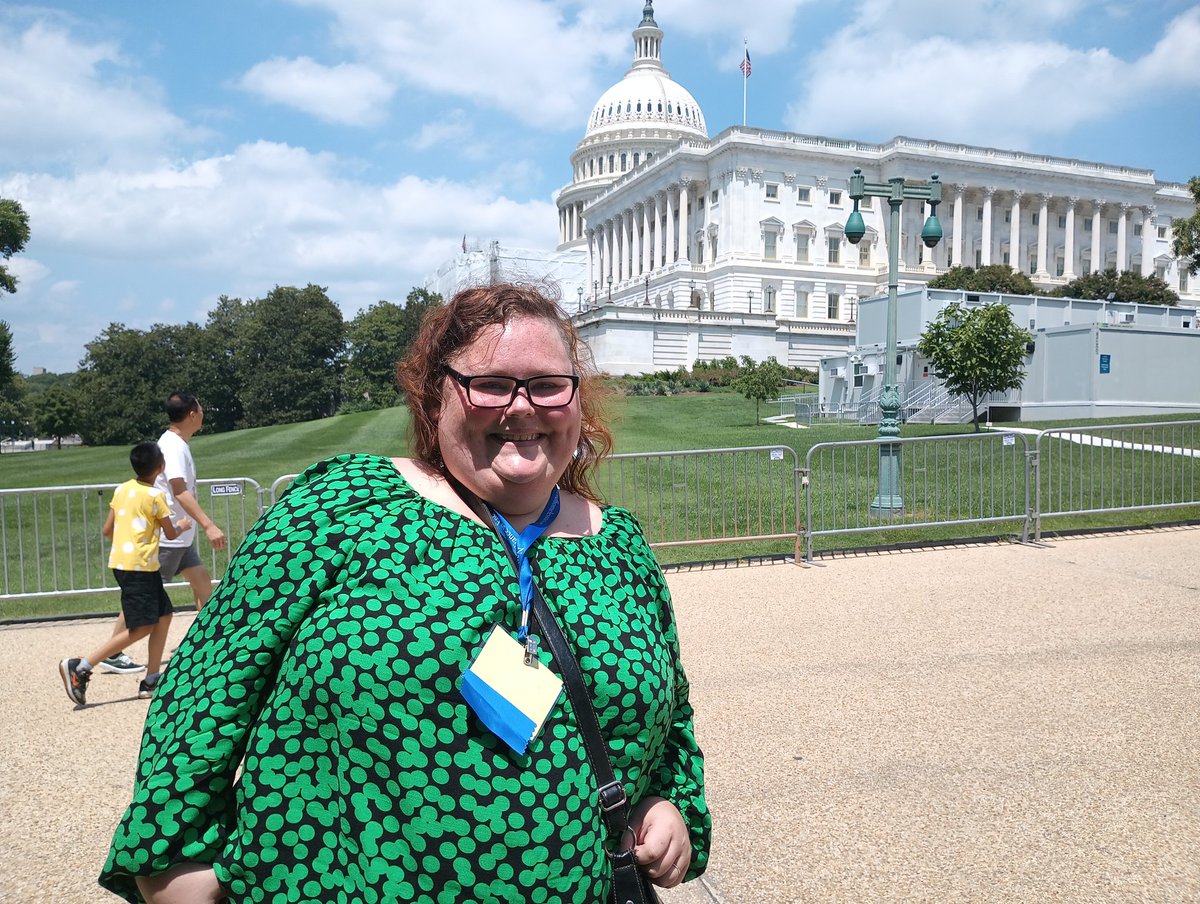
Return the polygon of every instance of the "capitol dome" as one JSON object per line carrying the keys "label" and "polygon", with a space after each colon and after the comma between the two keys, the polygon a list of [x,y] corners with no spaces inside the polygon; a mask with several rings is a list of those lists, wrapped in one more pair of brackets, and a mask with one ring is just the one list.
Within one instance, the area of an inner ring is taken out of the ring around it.
{"label": "capitol dome", "polygon": [[652,0],[646,0],[641,21],[634,32],[634,62],[621,80],[606,91],[594,106],[587,123],[585,134],[571,157],[573,182],[560,192],[557,199],[560,215],[560,248],[579,243],[584,237],[583,207],[622,175],[654,159],[684,139],[707,141],[708,135],[703,113],[691,93],[672,80],[662,64],[660,56],[663,33],[654,20]]}

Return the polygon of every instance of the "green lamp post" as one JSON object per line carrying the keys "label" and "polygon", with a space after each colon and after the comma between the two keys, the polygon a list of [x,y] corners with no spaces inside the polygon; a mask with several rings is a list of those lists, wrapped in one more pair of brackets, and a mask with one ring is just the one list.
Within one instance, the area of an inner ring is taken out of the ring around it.
{"label": "green lamp post", "polygon": [[931,210],[920,235],[926,247],[934,248],[942,238],[942,229],[936,215],[936,209],[941,200],[941,184],[937,174],[933,174],[928,184],[907,185],[902,177],[893,177],[886,183],[868,183],[859,168],[855,168],[851,178],[849,194],[855,205],[844,229],[845,237],[855,246],[867,232],[859,208],[859,201],[866,196],[886,198],[890,208],[888,235],[888,297],[884,385],[880,398],[881,416],[880,428],[879,491],[869,507],[872,516],[897,517],[903,514],[904,505],[900,490],[900,445],[885,441],[900,435],[899,407],[900,400],[896,374],[897,312],[900,214],[904,200],[920,200],[929,202]]}

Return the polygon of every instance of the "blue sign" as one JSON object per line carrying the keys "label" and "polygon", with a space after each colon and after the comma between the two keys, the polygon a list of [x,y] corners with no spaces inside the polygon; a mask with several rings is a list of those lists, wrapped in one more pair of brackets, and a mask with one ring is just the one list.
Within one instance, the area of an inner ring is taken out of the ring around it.
{"label": "blue sign", "polygon": [[1106,374],[1110,373],[1111,365],[1111,356],[1108,354],[1101,354],[1099,357],[1099,372],[1102,374]]}

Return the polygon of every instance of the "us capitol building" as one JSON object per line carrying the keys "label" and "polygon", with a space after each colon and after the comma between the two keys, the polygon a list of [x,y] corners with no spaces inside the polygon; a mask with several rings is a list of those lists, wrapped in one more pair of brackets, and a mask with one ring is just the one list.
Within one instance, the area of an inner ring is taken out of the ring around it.
{"label": "us capitol building", "polygon": [[618,375],[689,366],[698,358],[774,355],[783,364],[816,368],[822,358],[846,353],[854,341],[858,301],[887,293],[887,204],[866,197],[859,203],[867,234],[856,247],[842,231],[851,209],[848,178],[857,166],[872,183],[899,177],[918,183],[936,172],[944,186],[939,215],[946,235],[936,249],[926,249],[919,236],[928,211],[921,202],[907,202],[901,216],[899,290],[917,289],[952,265],[1006,264],[1029,274],[1035,285],[1048,290],[1098,269],[1133,270],[1162,277],[1188,305],[1200,302],[1200,286],[1192,285],[1171,252],[1173,219],[1190,217],[1195,207],[1185,184],[1158,182],[1151,170],[901,136],[880,144],[734,126],[710,138],[704,116],[692,94],[671,79],[661,61],[663,37],[648,0],[634,35],[633,66],[596,103],[571,159],[572,181],[557,194],[560,245],[552,251],[503,250],[498,244],[459,255],[426,284],[447,296],[463,285],[499,276],[552,276],[562,284],[562,301],[602,370]]}

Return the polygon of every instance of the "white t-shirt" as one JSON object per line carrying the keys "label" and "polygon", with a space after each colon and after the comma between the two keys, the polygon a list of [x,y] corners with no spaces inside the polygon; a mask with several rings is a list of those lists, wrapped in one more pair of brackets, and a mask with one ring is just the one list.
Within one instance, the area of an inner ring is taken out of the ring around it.
{"label": "white t-shirt", "polygon": [[[158,444],[163,453],[165,461],[165,471],[156,479],[156,487],[165,491],[172,512],[172,520],[176,522],[182,517],[189,515],[175,498],[171,490],[169,481],[173,479],[183,479],[187,489],[195,498],[196,492],[196,478],[195,467],[188,443],[176,433],[168,429],[158,440]],[[160,545],[166,547],[189,547],[193,543],[196,531],[194,526],[180,534],[173,540],[168,540],[164,534],[160,541]]]}

